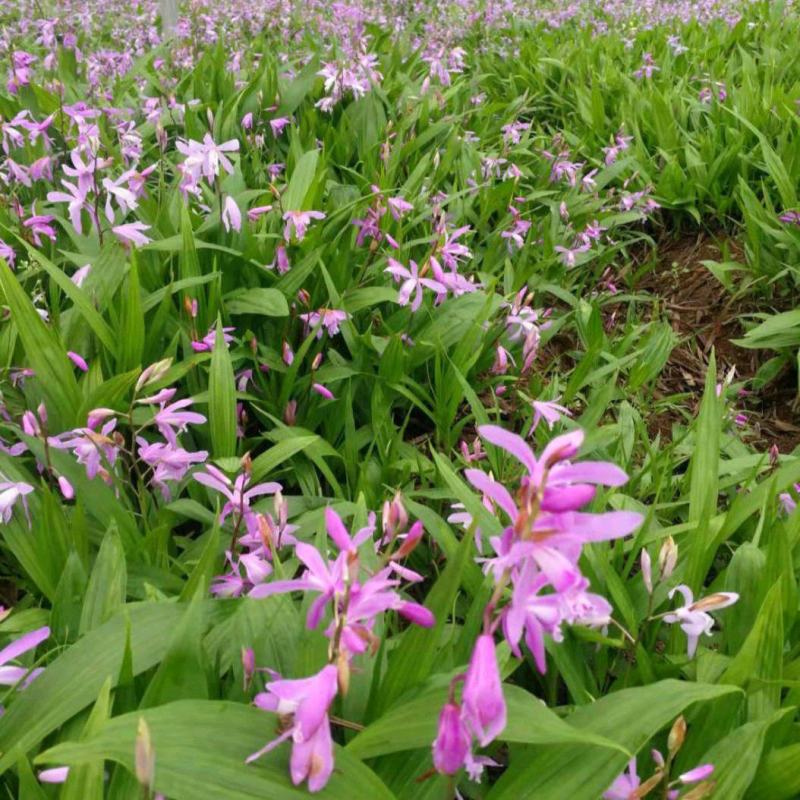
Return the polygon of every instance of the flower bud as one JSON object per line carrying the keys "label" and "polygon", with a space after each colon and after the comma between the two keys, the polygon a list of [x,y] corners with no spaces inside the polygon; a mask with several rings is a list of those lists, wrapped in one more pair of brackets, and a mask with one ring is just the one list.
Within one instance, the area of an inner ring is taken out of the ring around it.
{"label": "flower bud", "polygon": [[284,421],[287,425],[292,426],[296,424],[296,417],[297,403],[295,400],[291,400],[286,405],[283,416]]}
{"label": "flower bud", "polygon": [[155,754],[152,743],[149,727],[143,717],[139,719],[137,734],[135,744],[135,774],[138,781],[141,785],[152,791],[155,775]]}
{"label": "flower bud", "polygon": [[646,547],[641,550],[640,562],[642,578],[646,589],[649,595],[653,593],[653,588],[651,564],[651,559]]}
{"label": "flower bud", "polygon": [[682,715],[677,718],[670,731],[668,738],[668,749],[670,757],[674,757],[676,753],[680,750],[685,740],[687,728],[685,719]]}
{"label": "flower bud", "polygon": [[252,648],[245,648],[243,647],[241,651],[241,656],[243,669],[244,683],[244,691],[247,692],[251,683],[255,670],[255,655]]}
{"label": "flower bud", "polygon": [[682,796],[682,800],[703,800],[713,795],[716,789],[716,781],[706,781],[699,784],[686,794]]}
{"label": "flower bud", "polygon": [[40,436],[41,434],[39,423],[35,415],[30,411],[25,411],[22,416],[22,428],[24,433],[30,436]]}
{"label": "flower bud", "polygon": [[702,781],[709,777],[714,771],[714,765],[710,764],[704,764],[698,766],[691,770],[678,776],[680,781],[685,784],[690,784]]}
{"label": "flower bud", "polygon": [[464,763],[469,753],[471,736],[461,718],[460,707],[454,702],[448,702],[442,709],[439,719],[437,736],[433,744],[433,763],[437,771],[443,774],[452,775],[456,773]]}
{"label": "flower bud", "polygon": [[135,391],[137,392],[144,387],[161,379],[171,367],[173,359],[167,358],[150,365],[143,370],[135,386]]}
{"label": "flower bud", "polygon": [[74,496],[74,489],[69,481],[62,475],[58,477],[58,485],[61,492],[63,496],[66,500],[71,500]]}
{"label": "flower bud", "polygon": [[675,542],[672,536],[668,536],[662,545],[658,555],[659,577],[659,581],[663,581],[669,578],[673,572],[677,563],[678,555],[678,546]]}
{"label": "flower bud", "polygon": [[317,370],[320,366],[322,362],[323,358],[323,354],[320,352],[315,355],[315,356],[311,364],[311,370],[313,371]]}
{"label": "flower bud", "polygon": [[337,677],[338,687],[340,695],[344,696],[349,692],[350,678],[350,665],[346,653],[341,649],[337,658]]}
{"label": "flower bud", "polygon": [[46,425],[48,420],[46,405],[42,401],[37,408],[37,413],[40,421],[42,425]]}

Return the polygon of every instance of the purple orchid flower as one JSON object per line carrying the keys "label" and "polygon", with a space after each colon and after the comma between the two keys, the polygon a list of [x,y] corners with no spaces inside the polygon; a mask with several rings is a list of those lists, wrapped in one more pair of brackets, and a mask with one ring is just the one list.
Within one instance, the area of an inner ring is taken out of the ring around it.
{"label": "purple orchid flower", "polygon": [[28,668],[12,666],[10,662],[27,652],[33,650],[50,636],[50,628],[46,626],[23,635],[4,648],[0,652],[0,685],[11,686],[24,681],[21,685],[23,689],[41,673],[43,669],[36,669],[32,671]]}

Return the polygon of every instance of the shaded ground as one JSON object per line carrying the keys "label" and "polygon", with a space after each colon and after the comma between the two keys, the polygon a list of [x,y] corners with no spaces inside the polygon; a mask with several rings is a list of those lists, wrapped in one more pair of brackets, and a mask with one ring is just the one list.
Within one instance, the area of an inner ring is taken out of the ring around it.
{"label": "shaded ground", "polygon": [[[715,349],[719,373],[724,374],[732,367],[736,367],[736,380],[748,382],[755,376],[760,366],[776,354],[770,351],[749,350],[737,346],[732,341],[744,335],[742,317],[764,309],[752,292],[739,298],[725,289],[702,262],[723,260],[722,247],[704,232],[699,235],[659,244],[656,268],[645,276],[637,288],[651,293],[661,299],[666,318],[681,340],[672,353],[658,380],[657,391],[662,397],[690,392],[689,411],[694,412],[700,399],[711,350]],[[761,390],[742,398],[741,409],[747,415],[748,424],[745,436],[754,443],[768,447],[776,443],[781,453],[788,453],[800,444],[800,415],[797,408],[797,375],[794,369],[786,368],[778,377]],[[679,409],[654,415],[650,422],[652,435],[658,432],[669,438],[673,423],[682,419]],[[735,239],[724,242],[730,258],[745,263],[744,254]]]}

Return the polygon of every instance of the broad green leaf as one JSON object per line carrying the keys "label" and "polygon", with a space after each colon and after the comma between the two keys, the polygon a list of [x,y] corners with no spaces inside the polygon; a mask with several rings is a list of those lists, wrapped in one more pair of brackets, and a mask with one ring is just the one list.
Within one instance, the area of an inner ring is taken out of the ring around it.
{"label": "broad green leaf", "polygon": [[0,774],[15,763],[17,753],[29,751],[45,737],[96,699],[108,674],[116,678],[119,674],[125,649],[126,619],[130,621],[130,630],[133,674],[139,674],[157,664],[163,657],[170,642],[163,633],[174,628],[184,612],[185,606],[172,603],[139,603],[129,605],[111,620],[87,634],[57,657],[27,690],[19,695],[0,720]]}
{"label": "broad green leaf", "polygon": [[785,709],[757,722],[750,722],[736,729],[726,737],[713,745],[702,758],[702,763],[710,763],[714,765],[713,779],[716,785],[714,796],[728,800],[741,800],[753,780],[760,762],[765,738],[770,727],[776,722],[794,712],[794,709]]}
{"label": "broad green leaf", "polygon": [[[595,747],[570,745],[555,745],[520,749],[504,774],[487,795],[488,800],[597,800],[626,765],[626,755]],[[664,680],[652,685],[619,691],[598,700],[593,704],[580,707],[565,720],[577,729],[613,740],[630,752],[635,753],[645,746],[650,738],[672,722],[692,704],[728,695],[732,703],[739,703],[740,691],[732,687]]]}
{"label": "broad green leaf", "polygon": [[233,315],[244,314],[253,314],[274,317],[286,317],[289,313],[288,303],[283,293],[277,289],[263,288],[249,288],[227,296],[225,305],[228,312]]}
{"label": "broad green leaf", "polygon": [[[436,736],[439,712],[448,699],[448,686],[444,685],[434,689],[427,690],[410,700],[399,703],[357,735],[347,746],[347,750],[362,760],[405,750],[429,748]],[[508,684],[503,687],[507,708],[507,726],[499,737],[500,741],[529,744],[549,744],[568,743],[600,746],[628,754],[621,746],[611,740],[575,729],[547,708],[543,702],[520,687]]]}
{"label": "broad green leaf", "polygon": [[[305,800],[309,795],[305,788],[292,786],[288,772],[287,757],[291,744],[286,743],[249,766],[244,760],[275,736],[277,720],[275,716],[248,705],[227,702],[190,700],[177,702],[144,711],[138,711],[112,719],[99,733],[88,741],[57,745],[39,756],[36,763],[75,765],[102,758],[117,762],[133,770],[136,733],[140,717],[145,720],[149,728],[156,757],[155,790],[174,800],[250,800],[263,797],[272,800]],[[372,771],[342,748],[335,748],[336,768],[326,789],[315,796],[329,800],[364,798],[379,800],[392,800],[393,796]]]}

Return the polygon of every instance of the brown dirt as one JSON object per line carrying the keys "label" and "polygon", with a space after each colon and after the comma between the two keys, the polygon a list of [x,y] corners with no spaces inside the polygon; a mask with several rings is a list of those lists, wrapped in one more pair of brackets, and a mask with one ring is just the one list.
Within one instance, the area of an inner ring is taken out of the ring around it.
{"label": "brown dirt", "polygon": [[[764,308],[750,292],[740,299],[727,291],[701,262],[708,260],[722,261],[722,247],[707,234],[702,234],[659,244],[656,268],[644,277],[637,288],[659,296],[667,319],[680,338],[659,378],[655,397],[689,393],[688,410],[695,414],[701,397],[710,354],[715,349],[719,376],[725,375],[731,367],[736,367],[736,382],[753,379],[761,364],[776,354],[769,351],[750,350],[738,347],[731,341],[744,336],[742,317]],[[787,370],[762,390],[742,398],[739,409],[747,415],[746,437],[754,444],[766,447],[776,444],[782,453],[791,452],[800,442],[800,416],[797,409],[797,377],[793,370]],[[677,410],[653,415],[650,421],[650,434],[662,433],[662,438],[670,438],[673,423],[683,419]],[[738,242],[729,238],[725,243],[730,259],[745,263],[745,257]]]}

